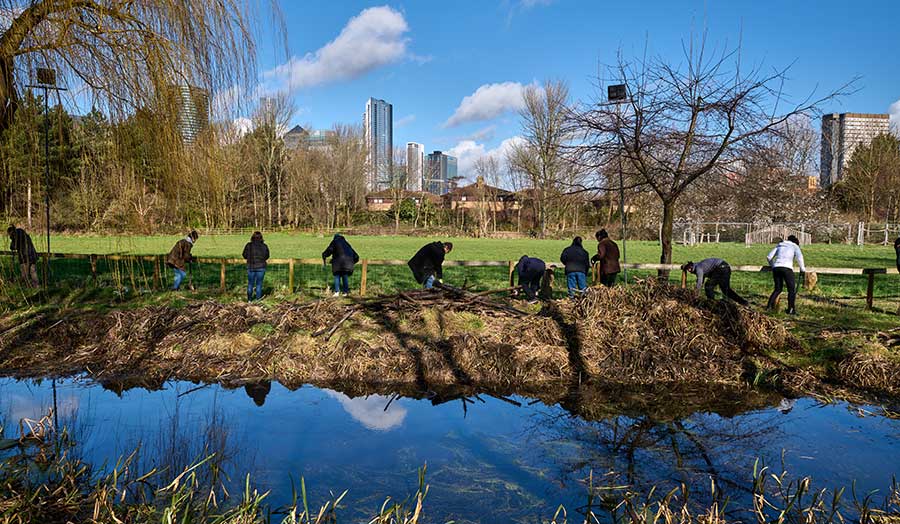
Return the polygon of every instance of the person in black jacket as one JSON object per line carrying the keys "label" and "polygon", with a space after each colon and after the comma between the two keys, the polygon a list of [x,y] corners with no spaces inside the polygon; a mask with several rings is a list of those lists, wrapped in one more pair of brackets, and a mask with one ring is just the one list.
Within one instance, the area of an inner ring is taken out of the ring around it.
{"label": "person in black jacket", "polygon": [[328,257],[331,257],[332,272],[334,277],[334,296],[340,296],[340,294],[349,295],[349,277],[353,272],[355,264],[359,261],[359,256],[345,238],[339,234],[335,234],[332,241],[322,254],[323,264]]}
{"label": "person in black jacket", "polygon": [[21,275],[25,284],[34,287],[39,287],[39,282],[37,272],[37,253],[34,247],[31,237],[24,230],[12,225],[6,230],[11,241],[10,250],[15,251],[20,265]]}
{"label": "person in black jacket", "polygon": [[451,251],[453,247],[452,243],[436,241],[428,244],[424,246],[409,260],[408,264],[416,281],[421,284],[426,289],[431,289],[435,280],[442,283],[442,265],[444,261],[445,255]]}
{"label": "person in black jacket", "polygon": [[576,291],[583,292],[587,287],[587,273],[590,266],[590,256],[586,250],[582,247],[582,237],[576,236],[570,246],[563,250],[560,261],[564,264],[567,281],[568,294],[570,298],[574,297]]}
{"label": "person in black jacket", "polygon": [[894,245],[894,246],[896,257],[896,263],[898,271],[899,273],[900,271],[900,237],[899,237],[895,240]]}
{"label": "person in black jacket", "polygon": [[519,260],[515,267],[515,271],[518,276],[518,285],[522,287],[527,300],[531,303],[537,302],[536,296],[541,286],[542,279],[546,270],[546,265],[543,260],[523,255]]}
{"label": "person in black jacket", "polygon": [[262,233],[257,231],[252,234],[251,239],[245,246],[243,250],[243,258],[247,261],[248,281],[247,296],[249,302],[253,300],[255,288],[255,298],[260,300],[262,293],[262,286],[269,256],[269,247],[264,243]]}

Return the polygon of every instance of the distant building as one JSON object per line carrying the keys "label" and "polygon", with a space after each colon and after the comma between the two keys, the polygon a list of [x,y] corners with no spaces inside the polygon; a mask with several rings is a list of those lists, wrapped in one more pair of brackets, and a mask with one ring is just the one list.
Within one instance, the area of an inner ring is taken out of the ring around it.
{"label": "distant building", "polygon": [[407,143],[407,189],[411,191],[423,191],[425,174],[425,150],[423,144],[412,142]]}
{"label": "distant building", "polygon": [[440,151],[435,151],[428,155],[425,165],[424,189],[428,192],[439,195],[443,195],[449,191],[451,181],[458,180],[457,173],[457,158],[445,154]]}
{"label": "distant building", "polygon": [[890,131],[889,114],[874,114],[844,113],[842,114],[827,114],[822,117],[821,164],[820,180],[821,186],[826,188],[842,179],[846,168],[855,149],[861,145],[869,145],[875,137]]}
{"label": "distant building", "polygon": [[171,86],[173,93],[173,106],[171,110],[175,111],[177,128],[184,143],[193,143],[202,131],[209,126],[210,105],[208,92],[201,88],[185,85]]}
{"label": "distant building", "polygon": [[293,150],[297,149],[307,136],[308,132],[304,128],[299,125],[296,125],[286,133],[283,137],[285,148],[289,150]]}
{"label": "distant building", "polygon": [[484,209],[497,213],[501,212],[506,213],[520,209],[520,205],[515,193],[504,189],[488,185],[484,181],[483,177],[479,176],[474,184],[452,189],[442,196],[444,207],[452,210],[465,209]]}
{"label": "distant building", "polygon": [[302,145],[314,149],[329,148],[329,139],[337,135],[334,130],[308,130],[296,125],[283,136],[285,148],[289,150],[296,150]]}
{"label": "distant building", "polygon": [[392,127],[392,105],[383,100],[372,98],[367,101],[364,117],[364,132],[367,151],[367,188],[371,191],[376,191],[384,187],[392,177],[391,173],[393,161],[392,156],[393,150]]}
{"label": "distant building", "polygon": [[389,211],[392,209],[396,199],[399,195],[400,200],[412,200],[418,206],[427,200],[435,207],[441,206],[441,199],[439,196],[425,192],[404,190],[398,194],[393,189],[386,189],[366,195],[366,202],[367,210],[371,212],[380,212]]}

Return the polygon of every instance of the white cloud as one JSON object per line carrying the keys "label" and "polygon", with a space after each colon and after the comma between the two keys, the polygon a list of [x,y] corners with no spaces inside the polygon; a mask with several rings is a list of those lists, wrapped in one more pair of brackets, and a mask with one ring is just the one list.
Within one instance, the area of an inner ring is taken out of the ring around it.
{"label": "white cloud", "polygon": [[402,127],[412,123],[416,120],[416,114],[411,114],[401,118],[394,123],[394,127]]}
{"label": "white cloud", "polygon": [[505,139],[496,148],[488,149],[483,143],[479,143],[473,140],[463,140],[445,153],[458,158],[458,175],[473,181],[475,177],[474,167],[475,163],[479,158],[486,157],[492,157],[498,160],[501,165],[505,165],[508,152],[512,150],[515,146],[522,143],[524,140],[520,135]]}
{"label": "white cloud", "polygon": [[290,90],[301,89],[360,77],[375,69],[400,60],[406,56],[408,39],[404,36],[410,29],[402,13],[387,6],[367,8],[349,21],[336,38],[319,49],[302,57],[292,57],[288,62],[262,74],[265,79],[284,83]]}
{"label": "white cloud", "polygon": [[496,125],[491,125],[474,132],[465,139],[478,142],[481,141],[489,141],[494,138],[497,127]]}
{"label": "white cloud", "polygon": [[389,397],[375,394],[364,397],[350,398],[342,393],[326,389],[326,393],[339,401],[346,412],[355,420],[370,430],[385,431],[401,426],[407,414],[407,410],[397,402],[391,403]]}
{"label": "white cloud", "polygon": [[502,83],[486,84],[481,86],[471,95],[464,97],[452,116],[445,122],[444,127],[451,127],[470,122],[488,120],[510,111],[514,111],[524,107],[523,94],[525,86],[517,82],[504,82]]}
{"label": "white cloud", "polygon": [[891,104],[889,108],[891,128],[895,131],[893,132],[900,134],[900,99]]}

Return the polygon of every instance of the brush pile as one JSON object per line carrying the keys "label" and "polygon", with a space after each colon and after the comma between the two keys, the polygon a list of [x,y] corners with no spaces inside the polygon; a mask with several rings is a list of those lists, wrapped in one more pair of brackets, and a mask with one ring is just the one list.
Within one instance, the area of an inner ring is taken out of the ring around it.
{"label": "brush pile", "polygon": [[0,367],[18,376],[45,376],[87,372],[100,381],[138,375],[150,385],[172,378],[230,383],[264,379],[276,379],[287,385],[349,382],[412,385],[424,391],[441,386],[461,385],[510,390],[555,385],[569,388],[588,380],[635,385],[678,383],[739,384],[749,358],[798,346],[780,322],[735,304],[699,299],[692,292],[650,282],[625,288],[595,288],[574,300],[545,302],[539,311],[449,286],[352,301],[327,299],[268,307],[203,301],[180,308],[159,307],[26,319],[28,328],[0,341]]}

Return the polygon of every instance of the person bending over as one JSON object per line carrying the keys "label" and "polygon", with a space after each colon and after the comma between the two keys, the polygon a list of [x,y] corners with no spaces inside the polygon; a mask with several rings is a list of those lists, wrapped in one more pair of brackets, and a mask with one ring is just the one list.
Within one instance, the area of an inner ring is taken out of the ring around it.
{"label": "person bending over", "polygon": [[442,270],[442,265],[446,255],[452,251],[453,247],[452,243],[436,241],[423,246],[407,263],[410,268],[416,281],[420,284],[422,284],[424,289],[431,289],[435,281],[442,282],[443,275]]}
{"label": "person bending over", "polygon": [[767,309],[773,310],[777,300],[786,284],[788,293],[788,308],[787,313],[792,315],[796,314],[795,306],[797,287],[793,269],[794,260],[797,261],[801,274],[806,273],[804,259],[796,236],[790,235],[786,241],[779,242],[767,255],[768,264],[772,269],[774,284],[774,289],[768,300]]}
{"label": "person bending over", "polygon": [[546,270],[546,265],[543,260],[523,255],[519,260],[515,267],[515,271],[518,276],[518,285],[522,287],[527,300],[532,304],[537,302],[537,295],[540,290],[542,279]]}
{"label": "person bending over", "polygon": [[24,229],[12,225],[6,230],[11,241],[10,250],[16,252],[17,258],[20,266],[21,276],[26,285],[33,287],[39,287],[39,282],[37,271],[37,254],[30,236]]}
{"label": "person bending over", "polygon": [[355,265],[359,260],[359,256],[352,247],[343,235],[335,234],[332,241],[322,254],[323,265],[328,257],[331,257],[332,274],[334,278],[333,290],[335,298],[341,294],[349,296],[349,276],[353,273]]}
{"label": "person bending over", "polygon": [[742,305],[748,305],[749,302],[737,294],[730,286],[731,270],[730,265],[722,259],[718,258],[708,258],[695,263],[690,261],[681,266],[682,270],[695,274],[697,278],[696,290],[704,289],[707,298],[711,299],[715,299],[715,288],[719,287],[725,297],[730,299]]}
{"label": "person bending over", "polygon": [[183,279],[187,276],[186,269],[194,259],[191,253],[192,249],[200,234],[196,231],[192,231],[184,238],[179,240],[168,253],[166,261],[166,265],[173,269],[174,277],[173,290],[179,290]]}

